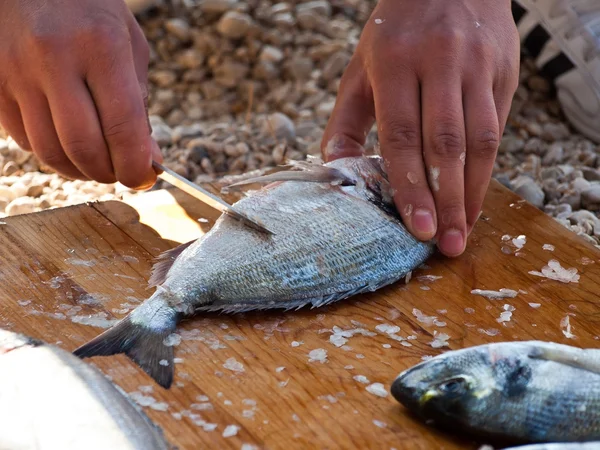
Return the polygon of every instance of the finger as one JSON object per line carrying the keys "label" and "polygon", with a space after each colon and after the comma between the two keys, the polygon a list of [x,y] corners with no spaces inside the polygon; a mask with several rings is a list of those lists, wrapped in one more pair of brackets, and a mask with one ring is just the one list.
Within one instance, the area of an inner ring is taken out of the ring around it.
{"label": "finger", "polygon": [[133,57],[133,61],[144,105],[145,112],[147,120],[147,124],[150,134],[152,131],[148,115],[148,99],[149,95],[148,86],[148,80],[149,49],[147,41],[134,16],[130,12],[129,28],[131,39],[131,44]]}
{"label": "finger", "polygon": [[58,173],[66,178],[87,180],[88,178],[77,169],[64,152],[56,132],[48,102],[41,92],[31,92],[24,95],[19,99],[22,112],[23,122],[25,130],[30,142],[34,153],[40,162],[50,167]]}
{"label": "finger", "polygon": [[31,150],[31,145],[26,134],[20,109],[18,104],[13,99],[3,98],[0,101],[0,124],[18,145],[22,150]]}
{"label": "finger", "polygon": [[467,144],[465,167],[465,208],[467,224],[467,232],[470,233],[479,216],[492,173],[499,142],[499,122],[490,81],[486,83],[480,79],[465,86],[464,113]]}
{"label": "finger", "polygon": [[461,80],[457,72],[449,70],[441,76],[439,71],[429,73],[424,76],[422,94],[424,155],[429,181],[435,200],[438,222],[437,238],[440,251],[448,257],[458,256],[464,251],[466,243],[466,223],[464,199],[464,182],[465,134]]}
{"label": "finger", "polygon": [[156,175],[152,167],[152,145],[144,103],[134,64],[131,46],[119,37],[114,38],[110,37],[105,45],[97,47],[105,50],[90,67],[86,75],[87,83],[97,108],[104,137],[108,146],[117,180],[127,187],[142,189],[152,186],[156,181]]}
{"label": "finger", "polygon": [[89,178],[102,183],[112,183],[116,182],[110,154],[103,136],[95,106],[87,88],[80,79],[64,77],[59,79],[47,93],[52,115],[60,143],[67,157],[78,170]]}
{"label": "finger", "polygon": [[321,146],[324,161],[329,161],[343,157],[360,156],[364,151],[363,146],[367,135],[375,120],[374,114],[373,95],[361,61],[355,56],[348,65],[341,79],[339,91],[334,108],[324,133]]}
{"label": "finger", "polygon": [[378,71],[381,82],[374,80],[378,88],[374,91],[376,113],[379,126],[378,134],[381,145],[381,152],[386,164],[391,185],[395,192],[394,200],[408,230],[420,240],[429,240],[435,236],[437,224],[434,201],[428,185],[423,161],[421,127],[421,111],[419,93],[420,88],[417,76],[414,72],[390,66]]}

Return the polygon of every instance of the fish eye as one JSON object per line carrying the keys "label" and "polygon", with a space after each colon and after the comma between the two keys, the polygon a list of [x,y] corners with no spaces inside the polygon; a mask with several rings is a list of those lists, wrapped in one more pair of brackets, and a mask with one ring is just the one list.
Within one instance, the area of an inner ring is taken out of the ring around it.
{"label": "fish eye", "polygon": [[465,392],[467,388],[467,381],[462,377],[457,377],[446,381],[439,385],[439,389],[442,393],[454,396],[455,395],[459,395]]}

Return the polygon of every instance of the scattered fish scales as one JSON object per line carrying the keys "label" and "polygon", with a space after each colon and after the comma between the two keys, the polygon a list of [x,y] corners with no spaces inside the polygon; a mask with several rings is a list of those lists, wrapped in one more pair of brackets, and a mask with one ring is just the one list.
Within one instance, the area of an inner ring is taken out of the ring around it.
{"label": "scattered fish scales", "polygon": [[430,342],[430,346],[434,348],[440,348],[445,346],[449,346],[448,342],[447,342],[450,337],[448,334],[444,333],[439,333],[436,329],[434,332],[434,339]]}
{"label": "scattered fish scales", "polygon": [[495,320],[499,323],[511,322],[510,321],[512,317],[512,311],[504,311],[500,313],[500,317]]}
{"label": "scattered fish scales", "polygon": [[299,341],[292,341],[290,345],[292,346],[290,347],[297,347],[305,343],[303,341],[297,342]]}
{"label": "scattered fish scales", "polygon": [[443,276],[431,275],[422,275],[417,277],[417,279],[420,281],[430,281],[432,282],[437,280],[443,278]]}
{"label": "scattered fish scales", "polygon": [[418,322],[425,324],[427,327],[432,325],[440,327],[444,327],[447,325],[446,322],[440,321],[438,320],[437,316],[426,316],[423,312],[416,308],[413,308],[412,313],[416,318]]}
{"label": "scattered fish scales", "polygon": [[318,349],[311,350],[308,355],[309,357],[309,362],[318,362],[322,363],[322,364],[327,362],[327,350],[326,350],[322,348],[318,348]]}
{"label": "scattered fish scales", "polygon": [[572,330],[570,322],[570,317],[571,316],[567,315],[566,316],[562,318],[560,324],[561,330],[564,336],[569,339],[572,339],[576,337],[572,332],[571,330]]}
{"label": "scattered fish scales", "polygon": [[388,425],[384,422],[374,419],[373,422],[373,424],[380,428],[386,428],[387,426]]}
{"label": "scattered fish scales", "polygon": [[518,292],[514,290],[505,288],[501,288],[501,289],[497,291],[491,290],[473,289],[470,294],[483,296],[489,299],[494,299],[515,298],[518,294]]}
{"label": "scattered fish scales", "polygon": [[231,357],[227,359],[223,365],[223,367],[229,370],[236,372],[245,372],[243,364],[237,361],[234,357]]}
{"label": "scattered fish scales", "polygon": [[516,238],[512,238],[512,243],[516,248],[521,249],[526,243],[526,236],[524,235],[520,235]]}
{"label": "scattered fish scales", "polygon": [[330,337],[330,342],[336,346],[339,347],[343,346],[348,340],[348,338],[352,337],[357,334],[360,334],[366,336],[374,336],[377,334],[363,328],[359,328],[344,330],[335,325],[331,331],[333,333]]}
{"label": "scattered fish scales", "polygon": [[385,324],[380,324],[375,327],[375,328],[378,332],[386,334],[395,334],[401,331],[400,327],[395,325]]}
{"label": "scattered fish scales", "polygon": [[387,397],[388,393],[383,384],[381,383],[373,383],[365,388],[368,392],[372,394],[383,398]]}
{"label": "scattered fish scales", "polygon": [[496,336],[500,334],[500,330],[492,328],[490,329],[485,329],[479,328],[478,331],[483,334],[490,336]]}
{"label": "scattered fish scales", "polygon": [[540,303],[528,303],[528,305],[532,308],[536,309],[542,306],[541,305]]}
{"label": "scattered fish scales", "polygon": [[236,435],[240,429],[240,427],[236,425],[227,425],[222,434],[223,437],[227,438],[232,437]]}
{"label": "scattered fish scales", "polygon": [[180,335],[176,333],[172,333],[165,338],[163,342],[165,346],[176,346],[180,344],[182,340],[182,339]]}
{"label": "scattered fish scales", "polygon": [[555,250],[555,246],[550,244],[544,244],[542,247],[543,250],[548,251],[553,251]]}
{"label": "scattered fish scales", "polygon": [[362,375],[357,375],[353,376],[353,379],[358,382],[363,384],[367,384],[369,383],[369,379],[366,376]]}
{"label": "scattered fish scales", "polygon": [[528,271],[529,274],[554,280],[566,283],[572,282],[573,283],[578,283],[580,277],[576,268],[572,268],[568,269],[562,267],[559,261],[555,260],[550,260],[547,265],[542,268],[541,272],[535,271]]}

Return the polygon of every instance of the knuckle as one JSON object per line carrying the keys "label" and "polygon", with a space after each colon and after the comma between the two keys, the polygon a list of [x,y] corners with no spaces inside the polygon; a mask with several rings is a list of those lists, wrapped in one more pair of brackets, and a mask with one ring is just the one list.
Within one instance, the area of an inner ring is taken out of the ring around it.
{"label": "knuckle", "polygon": [[487,128],[483,128],[475,131],[473,146],[471,150],[474,151],[477,156],[487,159],[494,159],[499,145],[500,139],[498,131],[495,129]]}
{"label": "knuckle", "polygon": [[464,143],[463,134],[458,126],[441,126],[439,130],[435,132],[431,138],[431,145],[430,149],[435,157],[442,159],[451,159],[459,157],[464,150]]}
{"label": "knuckle", "polygon": [[61,169],[64,167],[68,166],[68,160],[62,149],[46,149],[40,152],[36,152],[34,148],[34,152],[39,160],[44,164],[57,170]]}
{"label": "knuckle", "polygon": [[393,149],[416,149],[421,147],[421,134],[419,128],[415,123],[405,122],[400,122],[392,120],[384,124],[381,132],[388,146],[389,146]]}
{"label": "knuckle", "polygon": [[84,163],[90,162],[94,159],[94,155],[95,151],[85,140],[76,139],[72,139],[63,143],[63,147],[65,151],[70,157],[70,158],[79,162]]}
{"label": "knuckle", "polygon": [[463,47],[467,38],[464,31],[454,26],[448,26],[444,25],[439,27],[431,34],[432,38],[431,43],[434,47],[439,49],[440,47],[445,48],[455,49]]}
{"label": "knuckle", "polygon": [[449,227],[452,226],[461,229],[465,220],[465,214],[464,203],[460,198],[456,197],[457,198],[451,198],[445,201],[445,203],[441,206],[440,211],[441,222],[443,226]]}

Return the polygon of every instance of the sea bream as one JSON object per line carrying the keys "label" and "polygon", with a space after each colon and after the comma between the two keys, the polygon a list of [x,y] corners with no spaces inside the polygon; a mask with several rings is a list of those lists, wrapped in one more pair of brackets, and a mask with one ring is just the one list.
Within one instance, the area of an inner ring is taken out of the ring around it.
{"label": "sea bream", "polygon": [[420,242],[408,232],[395,209],[382,158],[376,156],[339,159],[323,165],[305,162],[296,163],[291,169],[245,181],[248,183],[267,183],[261,189],[235,203],[237,209],[261,220],[274,235],[257,231],[225,214],[220,217],[210,231],[198,239],[165,253],[155,266],[149,285],[158,287],[152,296],[114,326],[74,351],[80,357],[125,353],[162,386],[168,388],[173,380],[173,347],[164,343],[181,318],[208,311],[237,312],[280,308],[287,310],[309,306],[318,307],[394,283],[428,259],[434,253],[434,242]]}
{"label": "sea bream", "polygon": [[406,370],[396,378],[391,387],[392,394],[399,402],[425,420],[446,428],[488,438],[500,438],[517,444],[534,443],[565,443],[563,449],[569,443],[600,441],[600,349],[583,349],[555,343],[538,341],[518,341],[493,343],[446,352]]}
{"label": "sea bream", "polygon": [[162,433],[128,397],[99,371],[67,351],[20,334],[0,329],[0,449],[13,450],[81,450],[121,449],[126,450],[166,450],[172,448],[164,439]]}

